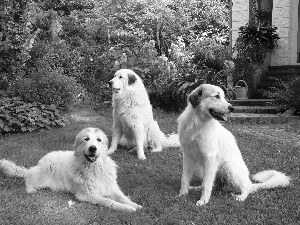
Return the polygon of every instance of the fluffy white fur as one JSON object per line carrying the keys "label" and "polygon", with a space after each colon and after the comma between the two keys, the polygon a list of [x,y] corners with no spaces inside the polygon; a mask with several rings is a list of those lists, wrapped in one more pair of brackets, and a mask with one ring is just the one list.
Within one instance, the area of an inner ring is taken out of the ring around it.
{"label": "fluffy white fur", "polygon": [[147,92],[141,78],[131,70],[127,69],[121,69],[116,72],[114,78],[110,81],[113,91],[112,102],[113,108],[113,136],[111,146],[109,149],[108,154],[113,153],[117,148],[118,144],[131,148],[136,147],[137,149],[137,154],[139,159],[146,159],[144,152],[144,148],[151,147],[153,152],[157,152],[162,151],[163,147],[180,147],[179,139],[177,134],[173,134],[167,137],[164,134],[160,129],[157,123],[153,118],[152,106],[151,106]]}
{"label": "fluffy white fur", "polygon": [[14,163],[4,159],[0,160],[0,168],[7,176],[14,177],[21,177],[25,178],[26,190],[29,194],[41,188],[49,188],[54,191],[57,190],[63,190],[68,191],[74,194],[78,200],[88,202],[94,204],[101,204],[118,210],[133,211],[142,207],[132,201],[122,193],[117,183],[117,177],[116,164],[111,158],[107,156],[108,142],[106,135],[99,128],[86,128],[78,134],[74,145],[75,151],[57,151],[51,152],[46,155],[39,161],[37,165],[28,169],[18,166]]}
{"label": "fluffy white fur", "polygon": [[263,171],[253,176],[254,180],[261,183],[252,183],[249,177],[249,172],[232,133],[222,126],[216,119],[224,119],[225,114],[230,113],[234,108],[225,100],[223,90],[215,85],[203,84],[192,92],[189,97],[189,102],[187,107],[178,119],[179,129],[179,137],[183,152],[183,170],[181,184],[180,195],[188,194],[189,187],[189,183],[194,173],[197,171],[202,179],[202,194],[200,200],[196,202],[198,206],[208,203],[214,183],[220,181],[225,181],[225,185],[238,194],[235,200],[244,201],[250,193],[263,189],[279,187],[287,187],[290,183],[290,178],[282,173],[274,170],[269,170]]}

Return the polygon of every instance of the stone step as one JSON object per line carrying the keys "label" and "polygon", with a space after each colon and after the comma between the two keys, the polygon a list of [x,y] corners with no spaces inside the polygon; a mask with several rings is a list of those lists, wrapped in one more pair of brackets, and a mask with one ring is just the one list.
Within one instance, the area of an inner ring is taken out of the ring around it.
{"label": "stone step", "polygon": [[273,106],[234,106],[234,113],[244,113],[261,114],[274,114],[278,111],[276,111],[277,107]]}
{"label": "stone step", "polygon": [[274,100],[275,99],[247,99],[243,100],[229,100],[230,103],[234,106],[271,106],[273,104]]}
{"label": "stone step", "polygon": [[263,94],[265,90],[259,89],[259,90],[252,92],[252,98],[257,99],[264,99],[268,96],[263,95]]}
{"label": "stone step", "polygon": [[281,84],[281,81],[285,82],[289,79],[283,79],[275,78],[271,76],[265,76],[264,78],[263,76],[260,82],[262,83],[277,84]]}
{"label": "stone step", "polygon": [[254,123],[261,124],[275,124],[291,122],[293,120],[298,118],[300,117],[294,116],[285,116],[281,114],[262,114],[244,113],[231,113],[229,117],[228,118],[228,122],[233,123],[247,123],[256,124]]}
{"label": "stone step", "polygon": [[280,83],[274,82],[261,82],[257,85],[257,89],[271,90],[272,87],[276,87],[277,88],[282,89],[282,85]]}
{"label": "stone step", "polygon": [[268,72],[273,73],[273,72],[278,73],[285,73],[296,74],[300,74],[300,67],[297,65],[293,66],[289,65],[285,66],[269,66],[268,68]]}
{"label": "stone step", "polygon": [[275,71],[273,72],[266,72],[266,73],[262,78],[262,80],[267,79],[274,79],[272,80],[277,79],[287,81],[287,80],[295,77],[300,76],[300,73],[299,75],[297,74],[292,74],[289,72],[285,72]]}

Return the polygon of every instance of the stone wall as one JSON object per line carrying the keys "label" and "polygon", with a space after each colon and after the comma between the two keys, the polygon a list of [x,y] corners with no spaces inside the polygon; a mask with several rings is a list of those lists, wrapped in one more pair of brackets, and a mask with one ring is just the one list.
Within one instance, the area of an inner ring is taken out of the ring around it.
{"label": "stone wall", "polygon": [[234,47],[236,40],[238,36],[238,32],[240,27],[246,25],[249,21],[249,0],[232,0],[232,29],[231,27],[232,35],[232,46]]}
{"label": "stone wall", "polygon": [[271,55],[271,65],[273,66],[288,65],[292,65],[296,64],[297,58],[297,44],[298,22],[298,10],[299,0],[273,0],[273,5],[272,22],[274,26],[278,27],[277,32],[280,38],[278,41],[278,47],[274,49]]}

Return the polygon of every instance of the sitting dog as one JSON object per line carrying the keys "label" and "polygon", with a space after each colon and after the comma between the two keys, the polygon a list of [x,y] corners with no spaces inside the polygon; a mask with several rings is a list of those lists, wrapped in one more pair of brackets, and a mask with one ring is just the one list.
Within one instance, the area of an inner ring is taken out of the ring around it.
{"label": "sitting dog", "polygon": [[162,151],[163,147],[180,147],[179,139],[177,134],[173,134],[166,137],[164,133],[160,129],[157,123],[154,119],[152,109],[146,89],[140,77],[130,69],[121,69],[116,72],[114,78],[110,81],[113,92],[112,101],[113,99],[113,136],[111,145],[107,154],[113,153],[117,148],[118,143],[128,148],[132,148],[136,147],[138,158],[143,160],[146,159],[143,148],[152,147],[152,152],[158,152]]}
{"label": "sitting dog", "polygon": [[223,90],[216,86],[208,84],[203,84],[194,90],[189,96],[189,102],[186,108],[178,119],[179,138],[183,152],[183,170],[181,184],[180,195],[187,194],[189,189],[189,183],[194,173],[199,172],[202,179],[202,194],[200,200],[196,202],[198,206],[208,203],[214,183],[222,181],[225,185],[235,192],[240,193],[236,196],[236,200],[244,201],[250,193],[263,189],[279,187],[287,187],[290,183],[290,178],[282,173],[274,170],[267,170],[256,174],[251,178],[260,183],[252,183],[249,177],[249,172],[232,133],[222,126],[217,119],[224,120],[226,115],[234,110],[233,106],[225,100]]}
{"label": "sitting dog", "polygon": [[77,135],[74,147],[75,151],[57,151],[51,152],[46,155],[39,161],[37,165],[28,169],[18,166],[14,163],[4,159],[0,160],[0,168],[7,176],[14,177],[21,177],[25,178],[26,190],[29,194],[41,188],[49,188],[54,191],[57,190],[63,190],[68,191],[74,194],[78,200],[88,202],[94,204],[101,204],[115,209],[127,211],[135,211],[143,207],[133,202],[127,197],[123,193],[120,189],[117,183],[117,177],[116,164],[111,158],[107,156],[108,140],[105,134],[99,128],[85,128]]}

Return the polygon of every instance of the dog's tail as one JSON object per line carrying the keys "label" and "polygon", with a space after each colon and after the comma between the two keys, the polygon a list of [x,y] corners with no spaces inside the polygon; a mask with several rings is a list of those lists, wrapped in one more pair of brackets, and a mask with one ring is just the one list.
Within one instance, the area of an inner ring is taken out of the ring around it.
{"label": "dog's tail", "polygon": [[17,166],[16,164],[10,161],[3,159],[1,160],[0,161],[0,170],[2,170],[5,175],[11,177],[25,177],[25,176],[27,169],[24,167]]}
{"label": "dog's tail", "polygon": [[284,173],[279,172],[275,170],[264,170],[266,171],[262,171],[252,176],[252,179],[257,182],[260,182],[258,183],[253,183],[252,190],[252,192],[259,191],[257,190],[264,189],[269,189],[279,187],[286,187],[290,185],[291,179],[290,177],[285,175]]}
{"label": "dog's tail", "polygon": [[166,135],[164,141],[164,147],[180,147],[180,143],[178,134],[168,134],[170,135]]}

